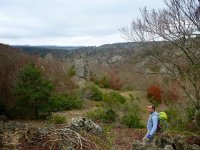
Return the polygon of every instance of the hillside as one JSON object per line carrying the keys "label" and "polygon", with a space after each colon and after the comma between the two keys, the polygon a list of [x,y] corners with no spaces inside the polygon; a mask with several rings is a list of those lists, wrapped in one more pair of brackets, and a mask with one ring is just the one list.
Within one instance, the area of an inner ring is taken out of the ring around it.
{"label": "hillside", "polygon": [[73,47],[67,46],[69,47],[49,46],[19,46],[15,45],[11,46],[22,50],[27,53],[32,54],[37,54],[43,57],[44,57],[49,53],[50,53],[55,57],[64,60],[69,60],[73,59],[75,55],[80,55],[86,57],[90,62],[104,64],[112,64],[118,62],[122,62],[120,63],[132,61],[131,60],[131,59],[135,54],[136,53],[141,50],[143,45],[145,44],[139,43],[117,43],[113,44],[108,44],[97,47],[93,46],[89,47],[84,47],[82,46],[78,47]]}

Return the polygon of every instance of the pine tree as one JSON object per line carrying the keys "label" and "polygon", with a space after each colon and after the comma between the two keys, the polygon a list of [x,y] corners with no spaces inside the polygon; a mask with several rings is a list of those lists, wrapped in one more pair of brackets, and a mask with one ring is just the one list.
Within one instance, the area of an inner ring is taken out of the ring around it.
{"label": "pine tree", "polygon": [[40,117],[41,114],[48,110],[48,100],[50,96],[50,92],[53,90],[53,86],[51,82],[42,78],[42,71],[37,68],[36,67],[34,63],[29,63],[24,69],[20,71],[19,76],[19,81],[16,86],[16,95],[18,100],[17,101],[16,110],[20,116],[25,117],[32,117],[36,118]]}

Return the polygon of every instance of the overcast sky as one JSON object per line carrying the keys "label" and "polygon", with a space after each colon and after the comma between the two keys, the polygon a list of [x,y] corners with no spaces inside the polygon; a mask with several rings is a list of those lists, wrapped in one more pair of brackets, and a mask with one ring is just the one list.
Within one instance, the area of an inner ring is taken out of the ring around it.
{"label": "overcast sky", "polygon": [[132,20],[140,15],[139,8],[146,6],[149,8],[159,8],[163,6],[162,0],[0,0],[0,43],[20,45],[24,44],[35,45],[58,45],[75,46],[79,45],[86,46],[107,44],[109,43],[126,42],[120,35],[119,28],[129,25]]}

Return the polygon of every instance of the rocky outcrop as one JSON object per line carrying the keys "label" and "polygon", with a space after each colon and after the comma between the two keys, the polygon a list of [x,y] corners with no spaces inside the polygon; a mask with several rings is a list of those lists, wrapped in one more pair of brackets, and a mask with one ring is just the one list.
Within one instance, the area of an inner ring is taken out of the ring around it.
{"label": "rocky outcrop", "polygon": [[119,55],[114,55],[116,56],[111,57],[108,61],[109,64],[122,63],[124,62],[124,58],[123,57]]}
{"label": "rocky outcrop", "polygon": [[[200,146],[197,142],[189,143],[187,140],[188,137],[183,136],[179,135],[175,135],[171,136],[170,134],[166,133],[160,133],[160,134],[156,136],[152,142],[153,143],[147,144],[145,144],[142,142],[137,141],[133,143],[132,148],[132,150],[200,150]],[[200,139],[197,137],[196,137],[196,138]],[[197,139],[194,140],[197,141]]]}
{"label": "rocky outcrop", "polygon": [[94,134],[98,135],[102,134],[103,131],[101,127],[90,120],[86,118],[82,117],[78,118],[73,118],[70,124],[69,125],[70,129],[77,131],[84,130],[88,132],[90,132]]}
{"label": "rocky outcrop", "polygon": [[80,87],[84,87],[86,80],[87,82],[90,78],[90,71],[88,61],[85,57],[83,54],[83,56],[81,55],[76,55],[75,58],[74,62],[75,76],[74,75],[73,79],[78,86]]}

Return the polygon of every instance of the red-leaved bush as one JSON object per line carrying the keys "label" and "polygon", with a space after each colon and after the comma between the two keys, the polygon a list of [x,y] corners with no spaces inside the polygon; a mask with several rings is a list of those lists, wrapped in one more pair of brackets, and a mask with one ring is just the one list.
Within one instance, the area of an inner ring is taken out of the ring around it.
{"label": "red-leaved bush", "polygon": [[113,69],[114,70],[110,70],[108,73],[108,81],[110,85],[110,88],[114,90],[121,90],[122,89],[123,83],[121,79],[120,80],[119,72],[118,71]]}
{"label": "red-leaved bush", "polygon": [[162,101],[162,94],[163,92],[160,86],[158,85],[151,85],[153,86],[149,86],[149,88],[147,90],[147,97],[152,99],[159,103],[163,102]]}

